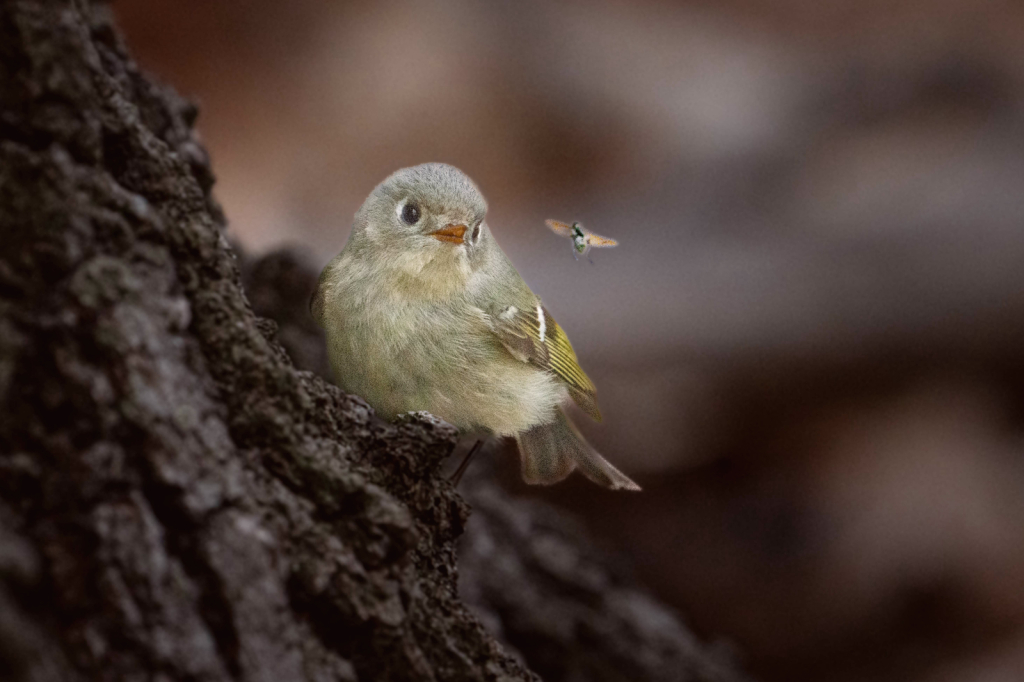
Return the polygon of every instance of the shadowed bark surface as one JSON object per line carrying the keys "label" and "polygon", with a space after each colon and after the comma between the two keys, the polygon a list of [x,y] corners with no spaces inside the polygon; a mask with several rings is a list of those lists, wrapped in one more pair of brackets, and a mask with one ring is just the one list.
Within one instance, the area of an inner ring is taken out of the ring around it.
{"label": "shadowed bark surface", "polygon": [[[236,260],[223,234],[223,218],[209,191],[214,181],[205,153],[191,129],[195,108],[139,73],[113,28],[107,8],[79,0],[0,2],[0,440],[0,680],[524,680],[537,678],[489,634],[457,597],[455,548],[470,509],[438,472],[456,437],[450,426],[428,420],[382,423],[362,401],[295,366],[274,338],[276,324],[257,318],[243,294]],[[626,631],[667,651],[672,673],[649,679],[733,679],[659,606],[648,612],[609,607],[616,595],[643,595],[628,586],[576,579],[573,570],[609,575],[589,549],[573,546],[573,532],[545,533],[550,546],[538,545],[529,529],[554,513],[507,499],[491,485],[467,564],[481,576],[469,582],[474,601],[524,658],[557,679],[635,679],[651,670],[629,660],[628,645],[605,649]],[[528,568],[554,556],[563,582],[536,583],[533,600],[577,583],[586,589],[549,601],[550,616],[513,621],[515,593],[543,573]],[[282,340],[293,355],[322,359],[299,318],[281,318]],[[501,591],[496,563],[520,578]],[[574,632],[596,622],[618,624],[606,633]],[[480,537],[490,537],[497,550],[480,549]],[[565,651],[565,665],[549,661]]]}

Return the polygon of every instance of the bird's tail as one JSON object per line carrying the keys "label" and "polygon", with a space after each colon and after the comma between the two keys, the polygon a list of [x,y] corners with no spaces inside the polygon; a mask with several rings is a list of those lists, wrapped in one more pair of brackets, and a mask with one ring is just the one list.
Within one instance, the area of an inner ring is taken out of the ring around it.
{"label": "bird's tail", "polygon": [[519,447],[523,480],[531,484],[552,484],[562,480],[577,468],[591,481],[611,489],[641,490],[639,486],[605,459],[588,443],[559,407],[553,422],[541,425],[516,435],[516,440]]}

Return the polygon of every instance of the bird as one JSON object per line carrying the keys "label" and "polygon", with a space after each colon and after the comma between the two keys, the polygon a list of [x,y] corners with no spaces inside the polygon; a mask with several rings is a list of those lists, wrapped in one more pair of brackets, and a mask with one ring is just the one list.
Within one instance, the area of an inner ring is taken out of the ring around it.
{"label": "bird", "polygon": [[572,242],[574,259],[578,260],[577,254],[587,256],[589,262],[593,265],[593,261],[587,255],[592,247],[614,247],[619,244],[616,240],[598,235],[588,230],[579,222],[574,222],[570,224],[548,218],[546,223],[549,228],[558,235],[571,238]]}
{"label": "bird", "polygon": [[332,370],[341,388],[362,397],[382,418],[395,419],[409,412],[427,411],[466,433],[481,432],[500,437],[514,437],[519,447],[521,476],[528,484],[554,484],[577,470],[593,482],[611,489],[640,490],[639,486],[604,458],[585,439],[564,411],[570,400],[595,420],[601,421],[594,384],[582,369],[567,335],[522,278],[495,239],[486,220],[488,205],[477,185],[457,167],[441,163],[428,163],[398,170],[376,186],[356,213],[346,246],[324,268],[310,302],[311,315],[324,330]]}

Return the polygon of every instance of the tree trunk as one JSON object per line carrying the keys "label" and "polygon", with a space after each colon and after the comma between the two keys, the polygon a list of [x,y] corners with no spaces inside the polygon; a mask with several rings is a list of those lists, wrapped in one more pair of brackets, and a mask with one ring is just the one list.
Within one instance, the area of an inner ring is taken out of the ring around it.
{"label": "tree trunk", "polygon": [[[450,426],[427,419],[385,424],[362,401],[295,365],[275,339],[276,325],[255,315],[242,291],[238,267],[223,232],[223,217],[210,192],[213,180],[206,156],[191,129],[195,108],[139,73],[112,25],[108,9],[82,0],[0,0],[0,680],[536,680],[520,657],[555,679],[737,679],[726,666],[704,652],[668,612],[611,573],[554,511],[510,499],[478,473],[472,481],[484,511],[471,525],[467,566],[474,605],[520,653],[513,657],[485,629],[456,594],[456,540],[466,527],[470,508],[438,473],[456,438]],[[322,352],[307,334],[282,316],[282,340],[294,354]],[[551,565],[550,548],[556,545],[575,560]],[[286,309],[305,311],[305,302],[286,299]]]}

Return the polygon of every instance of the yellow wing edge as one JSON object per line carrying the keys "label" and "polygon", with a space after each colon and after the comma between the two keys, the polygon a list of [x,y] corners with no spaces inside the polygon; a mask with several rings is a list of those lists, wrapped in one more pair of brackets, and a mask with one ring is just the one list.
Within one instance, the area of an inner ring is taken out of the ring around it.
{"label": "yellow wing edge", "polygon": [[596,400],[596,387],[580,365],[568,336],[551,315],[544,309],[546,326],[545,335],[545,343],[548,353],[548,368],[567,384],[571,398],[581,409],[596,421],[601,421],[602,419]]}
{"label": "yellow wing edge", "polygon": [[[539,305],[530,309],[518,310],[513,318],[496,317],[503,322],[492,327],[506,350],[518,360],[530,363],[552,373],[565,383],[574,402],[586,413],[598,422],[602,419],[596,400],[596,387],[581,367],[567,335],[546,309]],[[536,314],[539,307],[543,312],[543,325]]]}

